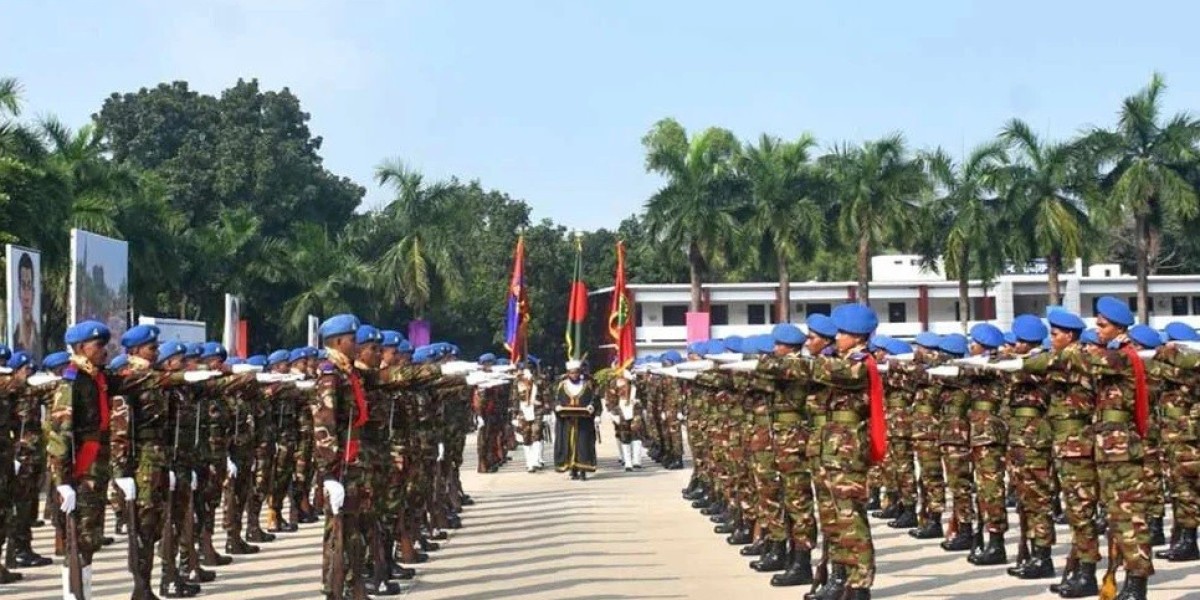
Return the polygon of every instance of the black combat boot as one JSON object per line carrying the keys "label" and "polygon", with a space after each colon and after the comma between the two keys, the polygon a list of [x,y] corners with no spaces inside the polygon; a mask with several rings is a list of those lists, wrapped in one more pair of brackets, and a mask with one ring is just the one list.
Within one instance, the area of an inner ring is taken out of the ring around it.
{"label": "black combat boot", "polygon": [[1098,538],[1106,535],[1107,531],[1107,525],[1108,521],[1106,508],[1103,506],[1099,506],[1093,520],[1093,524],[1096,535]]}
{"label": "black combat boot", "polygon": [[1147,577],[1126,576],[1125,584],[1120,593],[1115,600],[1147,600]]}
{"label": "black combat boot", "polygon": [[1174,549],[1179,542],[1181,528],[1178,523],[1173,525],[1167,549],[1154,552],[1154,557],[1160,559],[1167,559],[1173,553]]}
{"label": "black combat boot", "polygon": [[396,583],[388,580],[376,581],[368,577],[365,582],[366,591],[372,595],[385,596],[392,596],[399,595],[403,589]]}
{"label": "black combat boot", "polygon": [[987,545],[977,555],[974,564],[978,566],[986,566],[1001,565],[1007,563],[1006,551],[1002,533],[989,533]]}
{"label": "black combat boot", "polygon": [[869,588],[847,588],[842,598],[849,600],[870,600],[871,596],[871,592]]}
{"label": "black combat boot", "polygon": [[726,542],[730,545],[745,545],[750,544],[753,540],[752,532],[749,527],[743,523],[726,538]]}
{"label": "black combat boot", "polygon": [[1021,579],[1035,579],[1052,578],[1056,575],[1051,556],[1051,548],[1033,545],[1030,550],[1030,557],[1024,562],[1017,566],[1008,569],[1008,574]]}
{"label": "black combat boot", "polygon": [[915,508],[907,505],[902,505],[898,515],[894,520],[888,522],[887,525],[889,528],[902,529],[914,528],[918,526],[918,520],[916,514]]}
{"label": "black combat boot", "polygon": [[199,586],[188,583],[179,578],[173,578],[170,580],[165,580],[160,583],[160,596],[167,598],[187,598],[194,597],[199,594],[200,590]]}
{"label": "black combat boot", "polygon": [[812,584],[811,550],[795,549],[792,554],[792,560],[784,572],[771,576],[770,585],[777,587],[783,587]]}
{"label": "black combat boot", "polygon": [[787,541],[768,541],[764,553],[761,558],[750,563],[752,569],[759,572],[772,572],[784,570],[787,566]]}
{"label": "black combat boot", "polygon": [[440,544],[430,541],[426,536],[418,536],[417,542],[423,552],[435,552],[441,549]]}
{"label": "black combat boot", "polygon": [[19,549],[13,550],[10,544],[11,555],[6,557],[5,566],[9,568],[18,568],[20,569],[40,567],[49,565],[53,563],[52,559],[42,556],[35,552],[28,546]]}
{"label": "black combat boot", "polygon": [[1169,556],[1164,557],[1170,562],[1188,562],[1200,560],[1200,549],[1197,545],[1197,528],[1191,527],[1189,528],[1180,528],[1180,532],[1176,542],[1169,551]]}
{"label": "black combat boot", "polygon": [[694,473],[689,482],[688,486],[681,490],[682,495],[685,499],[699,486],[700,482],[699,478],[695,475]]}
{"label": "black combat boot", "polygon": [[1100,591],[1095,577],[1097,563],[1080,562],[1077,569],[1066,582],[1059,587],[1058,592],[1062,598],[1079,598],[1097,596]]}
{"label": "black combat boot", "polygon": [[834,564],[831,570],[830,576],[824,584],[812,590],[804,596],[804,600],[840,600],[846,591],[846,586],[848,575],[845,566]]}
{"label": "black combat boot", "polygon": [[259,547],[255,545],[247,543],[241,539],[240,535],[232,535],[227,538],[225,548],[226,554],[233,555],[244,555],[255,554],[259,552]]}
{"label": "black combat boot", "polygon": [[955,552],[968,551],[972,549],[974,540],[972,524],[968,522],[959,523],[959,527],[954,537],[941,543],[942,549],[948,552]]}
{"label": "black combat boot", "polygon": [[871,511],[879,510],[881,506],[880,496],[881,492],[880,488],[876,487],[870,488],[868,501],[865,507],[866,510]]}
{"label": "black combat boot", "polygon": [[1052,512],[1053,522],[1057,525],[1067,525],[1068,523],[1064,512],[1062,506],[1061,498],[1056,494],[1052,500],[1051,510]]}
{"label": "black combat boot", "polygon": [[719,515],[724,512],[726,506],[723,500],[717,500],[716,502],[709,506],[700,509],[700,514],[707,516],[712,516]]}
{"label": "black combat boot", "polygon": [[179,577],[188,583],[195,584],[210,583],[216,580],[216,573],[197,567],[194,571],[186,566],[182,566],[178,569]]}
{"label": "black combat boot", "polygon": [[728,522],[731,518],[735,509],[731,508],[728,503],[724,503],[721,507],[721,510],[715,514],[711,515],[709,521],[715,524]]}
{"label": "black combat boot", "polygon": [[1165,544],[1166,540],[1164,532],[1164,521],[1163,517],[1152,517],[1148,522],[1150,537],[1150,546],[1160,546]]}
{"label": "black combat boot", "polygon": [[761,556],[765,551],[766,545],[768,542],[766,536],[763,536],[752,542],[747,546],[739,550],[739,554],[743,556]]}
{"label": "black combat boot", "polygon": [[1070,560],[1068,557],[1068,562],[1064,567],[1061,578],[1058,583],[1052,584],[1049,587],[1049,591],[1055,594],[1059,594],[1060,590],[1070,581],[1076,570],[1078,570],[1078,562],[1073,568],[1070,564]]}
{"label": "black combat boot", "polygon": [[908,534],[912,537],[918,539],[936,539],[944,537],[944,533],[941,522],[941,512],[928,515],[925,523],[914,529],[909,529]]}
{"label": "black combat boot", "polygon": [[692,509],[705,509],[712,505],[715,501],[713,497],[709,492],[705,491],[703,495],[694,500],[691,504]]}
{"label": "black combat boot", "polygon": [[871,517],[879,519],[894,519],[898,518],[903,508],[900,503],[899,494],[890,492],[887,494],[888,502],[888,507],[871,514]]}

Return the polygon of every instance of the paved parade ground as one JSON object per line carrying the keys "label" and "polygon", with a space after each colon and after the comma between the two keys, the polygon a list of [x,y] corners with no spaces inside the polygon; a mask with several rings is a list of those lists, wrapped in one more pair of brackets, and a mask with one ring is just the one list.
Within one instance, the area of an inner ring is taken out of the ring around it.
{"label": "paved parade ground", "polygon": [[[520,600],[717,599],[749,598],[798,600],[808,588],[770,588],[767,575],[753,573],[736,551],[711,531],[712,525],[680,498],[679,490],[687,484],[688,471],[663,471],[654,466],[633,474],[618,471],[616,446],[608,429],[601,450],[601,471],[584,483],[550,472],[527,474],[519,463],[521,452],[497,474],[481,475],[474,472],[473,444],[467,450],[470,463],[463,471],[464,486],[478,503],[464,510],[463,525],[420,570],[417,580],[406,583],[406,596],[426,600],[479,600],[511,598]],[[1017,581],[1004,574],[1005,567],[972,568],[962,554],[946,555],[934,541],[919,542],[876,521],[874,531],[880,560],[875,597],[974,600],[1058,598],[1045,591],[1049,581]],[[203,598],[238,600],[294,600],[319,598],[320,525],[308,525],[267,545],[258,556],[238,557],[234,565],[217,568],[219,581],[204,586]],[[1157,574],[1151,581],[1151,600],[1200,599],[1200,562],[1175,566],[1156,560]],[[97,600],[128,599],[130,582],[125,566],[125,542],[123,538],[97,555],[95,590]],[[42,600],[59,597],[58,566],[23,571],[27,580],[16,586],[0,586],[0,597],[16,600]],[[50,554],[50,529],[35,529],[37,551]],[[1060,543],[1055,549],[1056,566],[1061,568],[1067,546]],[[1011,533],[1008,546],[1010,559],[1016,555]],[[1060,540],[1066,539],[1065,527],[1059,527]]]}

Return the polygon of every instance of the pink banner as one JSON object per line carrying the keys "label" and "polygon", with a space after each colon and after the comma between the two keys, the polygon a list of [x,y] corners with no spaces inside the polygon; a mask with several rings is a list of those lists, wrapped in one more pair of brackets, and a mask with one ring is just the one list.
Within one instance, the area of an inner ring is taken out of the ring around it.
{"label": "pink banner", "polygon": [[431,339],[431,322],[423,320],[414,320],[409,322],[408,333],[408,339],[414,348],[429,344]]}
{"label": "pink banner", "polygon": [[710,327],[710,314],[706,312],[688,312],[686,315],[687,337],[687,343],[709,340],[711,336]]}

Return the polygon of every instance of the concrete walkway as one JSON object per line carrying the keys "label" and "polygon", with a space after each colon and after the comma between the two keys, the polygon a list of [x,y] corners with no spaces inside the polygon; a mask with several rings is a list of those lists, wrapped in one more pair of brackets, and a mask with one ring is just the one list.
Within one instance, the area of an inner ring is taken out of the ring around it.
{"label": "concrete walkway", "polygon": [[[420,570],[418,578],[406,586],[406,596],[423,600],[599,600],[677,598],[722,600],[740,598],[798,600],[806,588],[771,589],[765,576],[749,570],[743,557],[711,531],[712,524],[682,501],[678,492],[687,482],[687,471],[665,471],[652,467],[631,474],[619,471],[611,430],[605,432],[599,473],[582,483],[552,472],[524,473],[519,451],[513,453],[514,461],[496,474],[476,475],[473,463],[464,470],[464,485],[478,502],[463,513],[464,524]],[[962,554],[946,555],[933,543],[921,543],[876,522],[874,531],[879,552],[876,598],[908,598],[974,600],[1058,598],[1046,592],[1047,582],[1017,581],[1004,574],[1004,567],[973,568]],[[218,568],[219,580],[204,587],[204,598],[239,600],[293,600],[319,598],[320,525],[310,525],[263,546],[261,554],[238,559],[234,565]],[[1200,599],[1200,563],[1176,565],[1155,561],[1159,572],[1151,581],[1151,600]],[[130,586],[124,566],[124,539],[97,555],[96,599],[128,599]],[[0,586],[0,597],[24,600],[56,598],[59,591],[58,566],[24,571],[27,581],[11,586]],[[35,530],[39,552],[49,553],[50,528]],[[1055,561],[1061,568],[1066,546],[1058,544]],[[1059,528],[1059,540],[1067,539],[1065,528]],[[1016,554],[1010,535],[1010,557]]]}

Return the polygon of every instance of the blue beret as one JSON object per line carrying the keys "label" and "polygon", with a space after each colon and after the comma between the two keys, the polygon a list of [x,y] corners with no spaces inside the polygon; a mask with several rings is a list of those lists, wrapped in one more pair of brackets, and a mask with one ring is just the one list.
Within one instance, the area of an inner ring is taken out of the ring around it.
{"label": "blue beret", "polygon": [[1103,296],[1098,299],[1096,303],[1096,316],[1101,316],[1110,322],[1118,326],[1127,328],[1135,322],[1135,317],[1127,303],[1112,296]]}
{"label": "blue beret", "polygon": [[1047,337],[1048,333],[1048,328],[1039,318],[1031,314],[1022,314],[1014,318],[1012,326],[1014,336],[1019,341],[1036,344]]}
{"label": "blue beret", "polygon": [[1098,336],[1098,332],[1094,329],[1086,329],[1081,332],[1079,339],[1080,342],[1084,344],[1100,345],[1100,341]]}
{"label": "blue beret", "polygon": [[740,353],[744,352],[745,340],[742,336],[732,335],[725,338],[724,345],[729,352]]}
{"label": "blue beret", "polygon": [[421,364],[425,363],[431,360],[431,352],[429,346],[420,346],[412,354],[412,360],[414,363]]}
{"label": "blue beret", "polygon": [[782,323],[774,326],[771,332],[771,336],[774,343],[793,346],[802,346],[806,338],[804,331],[794,324],[788,323]]}
{"label": "blue beret", "polygon": [[507,365],[511,364],[510,359],[501,357],[503,358],[501,358],[497,359],[496,364],[499,365]]}
{"label": "blue beret", "polygon": [[318,348],[311,346],[305,346],[304,349],[306,350],[308,358],[319,358],[321,352]]}
{"label": "blue beret", "polygon": [[1185,323],[1179,321],[1170,323],[1164,328],[1164,332],[1171,341],[1200,341],[1200,334],[1191,326]]}
{"label": "blue beret", "polygon": [[1144,324],[1133,325],[1128,331],[1128,334],[1131,339],[1138,344],[1147,349],[1153,349],[1158,347],[1162,342],[1158,332],[1154,328]]}
{"label": "blue beret", "polygon": [[485,363],[497,363],[497,358],[495,354],[490,352],[482,354],[478,358],[478,363],[484,364]]}
{"label": "blue beret", "polygon": [[295,348],[289,352],[288,361],[291,362],[295,362],[309,358],[308,357],[308,352],[307,348],[302,347],[300,348]]}
{"label": "blue beret", "polygon": [[151,325],[139,325],[127,330],[122,336],[120,342],[123,348],[130,349],[139,346],[156,342],[160,332],[159,328]]}
{"label": "blue beret", "polygon": [[385,347],[390,347],[394,348],[399,346],[405,339],[404,336],[397,331],[391,330],[384,330],[380,332],[382,333],[381,345]]}
{"label": "blue beret", "polygon": [[877,334],[877,335],[872,336],[868,343],[868,349],[873,352],[879,350],[887,350],[887,343],[892,339],[887,336]]}
{"label": "blue beret", "polygon": [[54,369],[66,365],[70,359],[70,353],[63,351],[59,351],[50,354],[45,357],[42,364],[43,369],[48,370]]}
{"label": "blue beret", "polygon": [[908,354],[913,352],[913,348],[907,343],[901,340],[889,338],[888,343],[885,348],[889,354],[894,355]]}
{"label": "blue beret", "polygon": [[1087,327],[1079,316],[1061,307],[1051,307],[1047,312],[1047,320],[1051,327],[1067,330],[1072,330],[1081,331]]}
{"label": "blue beret", "polygon": [[128,364],[129,356],[126,354],[122,353],[112,359],[107,366],[110,371],[117,371]]}
{"label": "blue beret", "polygon": [[204,359],[216,357],[220,357],[223,359],[229,354],[220,342],[210,341],[203,345],[200,358]]}
{"label": "blue beret", "polygon": [[187,343],[185,349],[185,357],[190,358],[199,358],[203,351],[203,345],[199,343]]}
{"label": "blue beret", "polygon": [[844,304],[835,308],[831,316],[838,330],[842,332],[857,335],[871,335],[878,326],[878,317],[868,305],[856,304]]}
{"label": "blue beret", "polygon": [[402,340],[397,346],[397,351],[401,353],[407,353],[411,354],[414,350],[413,346],[411,342],[407,340]]}
{"label": "blue beret", "polygon": [[64,338],[65,343],[71,345],[79,344],[92,340],[99,339],[106,343],[111,337],[111,333],[108,327],[102,323],[90,320],[78,323],[67,329]]}
{"label": "blue beret", "polygon": [[958,356],[965,356],[968,351],[968,341],[965,335],[955,333],[951,333],[941,337],[939,348],[941,351]]}
{"label": "blue beret", "polygon": [[240,357],[232,356],[234,357],[229,357],[225,360],[225,364],[229,366],[239,365],[246,364],[246,360]]}
{"label": "blue beret", "polygon": [[837,333],[837,327],[833,320],[830,316],[818,313],[807,316],[806,325],[809,331],[823,337],[831,339],[835,338]]}
{"label": "blue beret", "polygon": [[705,342],[701,341],[695,341],[687,345],[687,350],[689,354],[703,354],[703,351]]}
{"label": "blue beret", "polygon": [[246,363],[253,366],[266,367],[268,362],[267,356],[259,354],[253,355],[247,358]]}
{"label": "blue beret", "polygon": [[32,360],[29,354],[23,351],[18,351],[9,358],[6,366],[14,371],[31,364]]}
{"label": "blue beret", "polygon": [[987,348],[995,349],[1004,344],[1004,336],[1002,331],[997,327],[989,323],[979,323],[970,329],[971,340]]}
{"label": "blue beret", "polygon": [[319,325],[318,331],[319,337],[323,340],[328,338],[356,333],[360,326],[358,318],[351,314],[340,314],[329,318]]}
{"label": "blue beret", "polygon": [[267,358],[267,366],[272,366],[289,361],[290,355],[290,351],[281,349],[280,350],[276,350],[270,353]]}
{"label": "blue beret", "polygon": [[679,352],[675,350],[671,350],[661,355],[661,361],[665,362],[669,361],[673,363],[677,363],[682,362],[683,358]]}
{"label": "blue beret", "polygon": [[925,331],[920,333],[915,337],[914,342],[916,345],[935,350],[940,348],[942,336],[930,331]]}
{"label": "blue beret", "polygon": [[1014,332],[1010,331],[1006,331],[1003,335],[1004,343],[1007,345],[1012,345],[1017,344],[1019,340]]}
{"label": "blue beret", "polygon": [[158,361],[160,364],[165,362],[172,357],[185,354],[186,348],[184,344],[178,341],[172,340],[163,343],[159,346],[158,355]]}
{"label": "blue beret", "polygon": [[745,353],[756,353],[760,354],[773,352],[774,346],[774,340],[772,335],[768,334],[760,334],[749,337],[743,344]]}
{"label": "blue beret", "polygon": [[361,344],[378,343],[382,342],[382,335],[379,329],[369,324],[361,324],[356,330],[355,340],[357,344]]}

